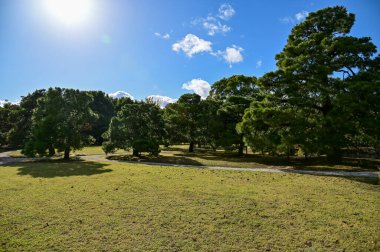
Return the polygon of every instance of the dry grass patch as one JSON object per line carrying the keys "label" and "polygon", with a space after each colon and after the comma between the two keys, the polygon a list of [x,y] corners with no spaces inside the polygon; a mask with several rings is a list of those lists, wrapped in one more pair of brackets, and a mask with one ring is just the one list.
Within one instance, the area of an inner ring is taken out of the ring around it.
{"label": "dry grass patch", "polygon": [[275,174],[152,166],[106,162],[60,162],[26,163],[0,167],[0,251],[45,251],[49,250],[72,251],[178,250],[225,251],[247,250],[256,251],[297,251],[301,250],[334,251],[378,251],[380,247],[379,228],[380,188],[369,181],[358,181],[353,179],[289,174]]}

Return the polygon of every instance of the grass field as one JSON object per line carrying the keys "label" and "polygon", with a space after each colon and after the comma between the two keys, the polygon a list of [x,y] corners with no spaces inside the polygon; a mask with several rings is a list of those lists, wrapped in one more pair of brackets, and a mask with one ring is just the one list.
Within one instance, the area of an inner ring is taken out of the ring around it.
{"label": "grass field", "polygon": [[245,251],[380,251],[380,188],[369,181],[359,181],[354,179],[290,174],[277,174],[152,166],[110,162],[50,162],[22,163],[0,167],[0,251],[123,251],[127,250],[174,251]]}

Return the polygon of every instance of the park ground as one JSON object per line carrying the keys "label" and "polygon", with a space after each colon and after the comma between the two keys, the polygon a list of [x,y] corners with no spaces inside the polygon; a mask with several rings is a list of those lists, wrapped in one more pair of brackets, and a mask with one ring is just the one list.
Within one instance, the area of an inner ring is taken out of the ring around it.
{"label": "park ground", "polygon": [[[269,173],[173,167],[117,162],[105,159],[94,161],[70,161],[20,162],[0,166],[0,245],[0,251],[123,251],[127,250],[182,251],[341,251],[380,251],[380,190],[378,179],[305,175],[286,173]],[[77,155],[99,154],[96,149],[87,148]],[[339,169],[349,170],[347,165]],[[234,162],[231,160],[223,160],[219,162]],[[199,155],[200,162],[205,162]],[[243,161],[241,167],[246,165]]]}
{"label": "park ground", "polygon": [[[193,154],[187,151],[188,145],[176,145],[168,147],[161,147],[161,151],[158,157],[143,155],[139,158],[131,156],[131,151],[118,150],[112,154],[106,155],[100,146],[94,146],[86,147],[73,153],[72,156],[76,156],[85,159],[92,156],[103,156],[108,159],[113,160],[137,162],[147,162],[182,165],[205,166],[216,166],[242,168],[264,168],[285,169],[323,171],[368,172],[379,171],[380,167],[380,159],[370,158],[344,158],[338,162],[330,162],[323,158],[310,158],[306,159],[302,157],[291,157],[288,161],[288,158],[283,156],[275,157],[253,153],[248,149],[247,154],[240,157],[233,153],[226,152],[223,150],[212,151],[208,149],[201,148],[197,148]],[[16,158],[24,157],[20,150],[8,152],[10,156]]]}

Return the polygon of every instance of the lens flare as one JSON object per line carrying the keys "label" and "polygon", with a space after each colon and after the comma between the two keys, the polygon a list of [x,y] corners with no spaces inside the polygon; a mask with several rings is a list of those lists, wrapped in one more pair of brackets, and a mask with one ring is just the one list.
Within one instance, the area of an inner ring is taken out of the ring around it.
{"label": "lens flare", "polygon": [[90,17],[92,10],[93,6],[93,0],[45,0],[44,5],[48,14],[52,16],[52,17],[65,25],[72,26],[81,25],[88,21]]}

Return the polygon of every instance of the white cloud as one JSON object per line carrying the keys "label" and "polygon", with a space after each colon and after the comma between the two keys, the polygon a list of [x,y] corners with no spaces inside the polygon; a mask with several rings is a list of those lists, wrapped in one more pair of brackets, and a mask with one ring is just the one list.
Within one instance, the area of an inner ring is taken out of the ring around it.
{"label": "white cloud", "polygon": [[262,65],[262,60],[261,59],[257,61],[256,64],[256,68],[260,68]]}
{"label": "white cloud", "polygon": [[166,33],[162,34],[158,32],[155,32],[154,35],[159,38],[164,39],[166,40],[170,38],[170,34]]}
{"label": "white cloud", "polygon": [[193,90],[194,92],[202,97],[202,99],[205,99],[208,95],[211,89],[211,88],[210,84],[206,81],[199,78],[198,79],[194,79],[190,81],[183,84],[182,87],[184,89],[189,90]]}
{"label": "white cloud", "polygon": [[228,20],[235,15],[236,11],[234,10],[230,4],[225,4],[227,3],[223,4],[222,4],[219,9],[219,17],[224,20]]}
{"label": "white cloud", "polygon": [[200,25],[202,28],[206,30],[208,35],[212,36],[218,33],[223,34],[223,35],[230,31],[231,31],[231,27],[227,25],[220,22],[220,19],[226,21],[235,15],[235,11],[230,4],[222,4],[219,9],[219,13],[220,14],[216,15],[209,14],[209,16],[205,18],[198,18],[192,21],[191,24],[195,26],[196,26]]}
{"label": "white cloud", "polygon": [[295,24],[296,22],[300,22],[304,20],[309,14],[310,13],[306,11],[302,11],[300,12],[295,14],[293,18],[292,16],[287,16],[280,18],[280,22],[286,24]]}
{"label": "white cloud", "polygon": [[3,107],[5,103],[6,105],[7,101],[3,100],[0,100],[0,107]]}
{"label": "white cloud", "polygon": [[210,16],[205,19],[202,19],[202,25],[205,30],[207,30],[208,35],[212,36],[218,33],[224,34],[230,31],[231,29],[231,27],[222,24],[215,18],[211,16]]}
{"label": "white cloud", "polygon": [[172,45],[172,50],[178,52],[183,51],[188,57],[192,57],[195,54],[205,52],[212,52],[212,42],[204,40],[192,34],[187,34],[183,39]]}
{"label": "white cloud", "polygon": [[285,16],[287,17],[283,17],[279,19],[281,23],[285,24],[289,24],[291,23],[293,24],[295,22],[293,18],[289,16]]}
{"label": "white cloud", "polygon": [[113,93],[110,93],[109,95],[110,97],[118,99],[121,98],[127,97],[133,100],[134,100],[134,97],[128,93],[124,91],[117,91]]}
{"label": "white cloud", "polygon": [[0,107],[4,107],[3,106],[8,103],[16,105],[19,105],[21,103],[19,101],[15,102],[14,102],[7,100],[0,100]]}
{"label": "white cloud", "polygon": [[295,17],[297,21],[301,21],[305,19],[309,14],[310,13],[306,11],[302,11],[300,12],[295,14]]}
{"label": "white cloud", "polygon": [[195,26],[200,25],[202,28],[206,30],[208,35],[212,36],[218,33],[223,34],[225,34],[231,30],[231,27],[227,26],[228,25],[223,24],[213,16],[209,16],[206,18],[200,18],[193,20],[191,24]]}
{"label": "white cloud", "polygon": [[226,51],[218,51],[218,53],[214,55],[218,56],[222,56],[226,63],[228,63],[231,68],[232,66],[232,64],[241,62],[243,61],[243,57],[241,53],[244,49],[241,47],[237,47],[239,46],[232,45],[232,47],[228,47],[224,50]]}
{"label": "white cloud", "polygon": [[174,99],[167,96],[155,95],[151,95],[146,98],[149,99],[150,99],[157,103],[161,108],[165,108],[168,104],[173,103],[177,101],[177,99]]}

